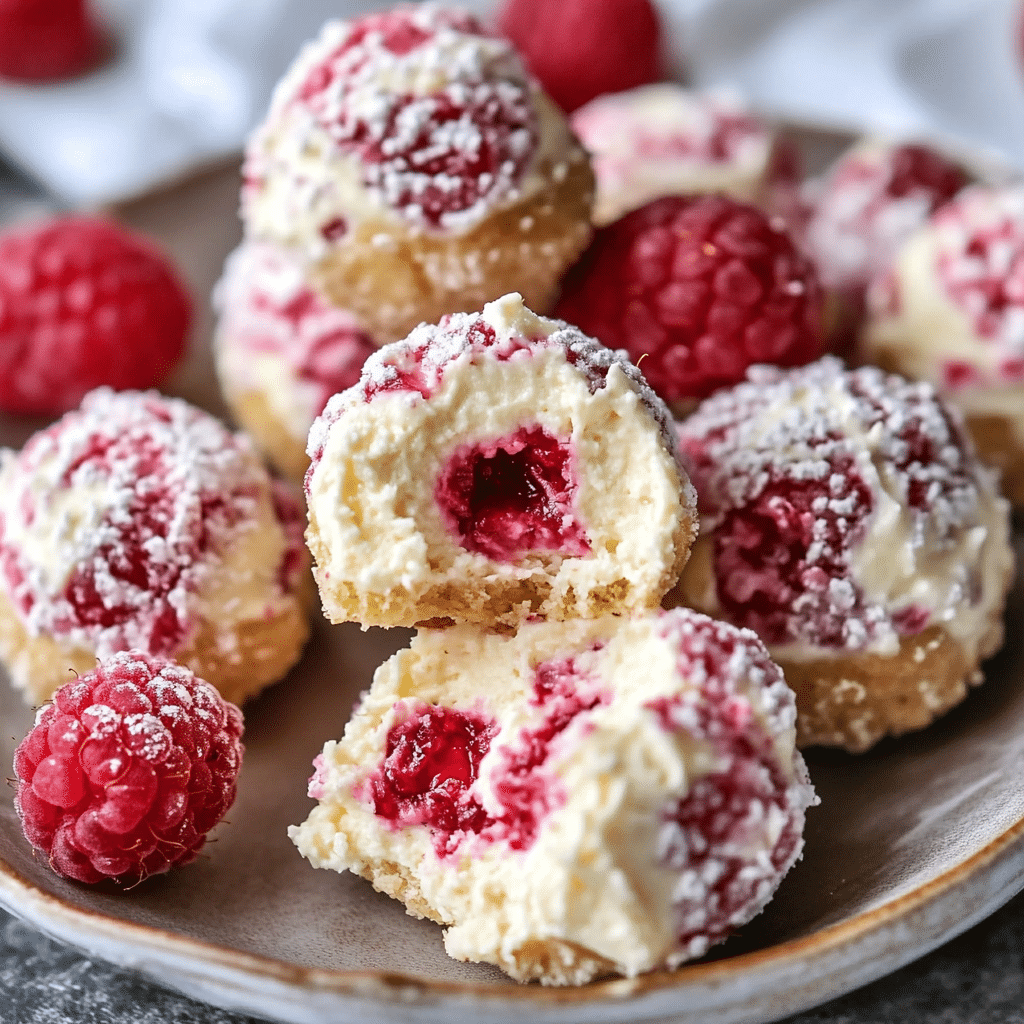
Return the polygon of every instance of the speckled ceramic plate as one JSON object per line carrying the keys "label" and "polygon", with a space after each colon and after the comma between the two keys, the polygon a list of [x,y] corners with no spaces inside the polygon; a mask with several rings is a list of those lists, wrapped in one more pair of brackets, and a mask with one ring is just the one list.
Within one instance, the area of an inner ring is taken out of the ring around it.
{"label": "speckled ceramic plate", "polygon": [[[438,927],[406,916],[401,907],[356,878],[311,869],[286,839],[286,826],[303,820],[311,804],[304,794],[311,761],[326,739],[339,737],[352,705],[378,663],[407,641],[407,633],[318,625],[306,655],[292,676],[247,706],[246,760],[237,803],[198,862],[119,897],[97,893],[55,877],[21,837],[9,787],[0,797],[0,905],[58,938],[109,961],[135,968],[196,998],[288,1022],[596,1022],[622,1021],[749,1022],[773,1020],[815,1005],[895,969],[977,922],[1024,886],[1024,685],[1024,655],[1016,630],[1024,612],[1020,588],[1008,607],[1010,646],[987,667],[987,681],[965,704],[931,729],[858,758],[824,754],[808,759],[823,804],[808,815],[806,851],[765,913],[703,962],[629,981],[607,981],[568,991],[516,985],[492,968],[456,963],[445,956]],[[156,235],[178,259],[198,296],[206,296],[236,238],[237,171],[219,168],[120,209],[121,216]],[[208,316],[202,316],[190,361],[169,389],[221,413],[207,347]],[[31,713],[0,679],[0,763],[10,765],[14,747],[31,723]],[[17,446],[40,424],[0,419],[0,444]],[[829,139],[808,138],[827,154]]]}

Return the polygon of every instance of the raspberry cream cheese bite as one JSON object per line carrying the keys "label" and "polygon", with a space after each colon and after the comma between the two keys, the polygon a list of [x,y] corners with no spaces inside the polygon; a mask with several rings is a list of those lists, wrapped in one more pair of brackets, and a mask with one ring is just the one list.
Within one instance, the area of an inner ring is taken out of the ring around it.
{"label": "raspberry cream cheese bite", "polygon": [[20,453],[4,452],[0,466],[0,654],[13,682],[33,704],[44,702],[73,672],[86,673],[100,659],[127,648],[175,659],[215,686],[225,698],[238,703],[284,675],[300,655],[309,630],[301,594],[307,571],[298,502],[272,481],[245,436],[231,434],[214,418],[182,401],[148,393],[98,390],[87,395],[80,408],[31,438]]}
{"label": "raspberry cream cheese bite", "polygon": [[359,385],[331,399],[310,433],[306,491],[309,516],[307,535],[325,613],[332,620],[405,627],[440,616],[485,625],[516,625],[530,614],[561,619],[656,607],[685,563],[695,530],[695,495],[678,462],[669,413],[629,362],[565,324],[535,316],[512,294],[473,314],[453,314],[438,326],[420,325],[406,341],[383,348],[367,359]]}
{"label": "raspberry cream cheese bite", "polygon": [[420,321],[435,321],[451,311],[474,309],[516,287],[535,308],[550,309],[560,276],[589,242],[593,181],[588,159],[562,115],[527,72],[509,42],[487,35],[469,14],[424,3],[325,26],[317,40],[306,46],[275,91],[268,117],[249,142],[241,203],[249,235],[299,249],[310,256],[317,281],[336,305],[352,310],[372,334],[386,341],[401,339]]}
{"label": "raspberry cream cheese bite", "polygon": [[443,924],[446,951],[457,959],[493,963],[520,981],[578,985],[611,972],[630,976],[702,955],[761,910],[801,851],[805,809],[817,801],[794,743],[795,708],[781,672],[753,634],[684,609],[625,618],[527,623],[513,637],[464,626],[423,632],[379,669],[339,742],[327,742],[308,790],[319,802],[305,823],[289,831],[299,850],[316,867],[355,872],[405,904],[410,914]]}
{"label": "raspberry cream cheese bite", "polygon": [[958,419],[939,403],[931,387],[865,368],[848,373],[832,358],[789,372],[760,367],[751,371],[748,382],[711,397],[679,428],[681,449],[700,496],[702,532],[674,598],[759,633],[797,694],[799,743],[836,745],[860,752],[884,736],[921,728],[964,698],[968,684],[981,682],[980,662],[1002,645],[1002,610],[1013,572],[1008,509],[991,472],[980,465]]}
{"label": "raspberry cream cheese bite", "polygon": [[1024,186],[972,186],[941,208],[906,241],[888,274],[869,294],[869,319],[862,342],[862,354],[866,359],[906,375],[931,382],[941,395],[963,412],[983,458],[1002,469],[1005,492],[1018,504],[1024,503]]}
{"label": "raspberry cream cheese bite", "polygon": [[250,241],[242,244],[229,258],[214,297],[221,318],[214,339],[216,366],[223,394],[235,417],[283,475],[300,484],[309,463],[305,448],[310,427],[332,395],[353,385],[359,378],[363,362],[376,347],[368,334],[359,328],[351,312],[332,306],[308,280],[304,263],[294,252],[266,243]]}
{"label": "raspberry cream cheese bite", "polygon": [[673,83],[662,83],[597,97],[571,115],[571,126],[590,153],[597,185],[594,214],[595,225],[605,225],[649,202],[665,196],[698,193],[725,193],[740,201],[771,205],[773,191],[780,186],[795,187],[797,174],[793,153],[769,126],[751,114],[737,98],[725,93],[696,93]]}
{"label": "raspberry cream cheese bite", "polygon": [[949,200],[969,182],[969,175],[960,165],[926,146],[866,138],[842,155],[822,178],[807,183],[802,191],[808,214],[799,235],[818,271],[822,284],[832,293],[835,307],[832,312],[834,344],[844,352],[852,346],[863,322],[867,289],[873,280],[887,271],[902,244],[933,211]]}

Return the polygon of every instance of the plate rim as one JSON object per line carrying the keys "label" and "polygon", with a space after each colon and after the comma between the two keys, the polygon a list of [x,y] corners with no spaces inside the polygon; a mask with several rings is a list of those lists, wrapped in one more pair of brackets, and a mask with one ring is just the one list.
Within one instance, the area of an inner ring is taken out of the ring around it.
{"label": "plate rim", "polygon": [[[961,883],[985,877],[1016,853],[1024,854],[1024,819],[1024,814],[975,853],[918,886],[856,916],[794,939],[711,962],[683,965],[674,971],[658,970],[629,979],[611,978],[579,987],[513,986],[482,982],[434,980],[394,971],[350,971],[308,967],[186,936],[158,926],[123,920],[99,911],[78,907],[32,882],[0,856],[0,907],[59,939],[100,959],[112,961],[67,933],[76,924],[82,933],[142,952],[174,954],[186,961],[233,972],[314,995],[381,1000],[409,1005],[411,991],[438,1000],[454,999],[511,1004],[512,1008],[551,1010],[606,1004],[626,1007],[633,1000],[668,992],[722,984],[740,975],[749,978],[791,968],[807,954],[823,955],[850,948],[921,911],[937,905]],[[1024,870],[1019,870],[1013,883],[971,914],[929,938],[927,948],[921,947],[898,963],[882,964],[879,971],[839,985],[818,1004],[884,975],[956,936],[1024,889]],[[155,978],[138,957],[141,965],[133,968]],[[60,914],[70,923],[61,927]],[[797,1006],[778,1016],[801,1010]]]}

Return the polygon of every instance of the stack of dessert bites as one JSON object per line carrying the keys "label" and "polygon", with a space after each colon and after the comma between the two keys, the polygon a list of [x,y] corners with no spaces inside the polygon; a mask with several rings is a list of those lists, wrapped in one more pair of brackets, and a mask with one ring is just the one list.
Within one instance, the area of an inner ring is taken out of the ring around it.
{"label": "stack of dessert bites", "polygon": [[593,183],[589,161],[564,118],[531,76],[510,44],[485,32],[470,14],[425,3],[347,22],[331,21],[301,53],[276,89],[269,114],[248,143],[241,205],[246,239],[228,265],[217,299],[222,315],[216,343],[219,374],[229,406],[281,471],[298,480],[306,469],[305,441],[310,425],[330,395],[355,383],[362,360],[375,346],[403,338],[415,325],[454,311],[473,310],[511,290],[522,292],[533,307],[546,312],[555,298],[560,277],[589,241]]}
{"label": "stack of dessert bites", "polygon": [[313,865],[361,874],[414,913],[446,925],[445,947],[456,958],[495,963],[517,979],[567,985],[615,972],[631,975],[700,955],[762,909],[801,850],[804,811],[815,800],[795,740],[793,695],[755,635],[682,608],[668,613],[657,607],[686,561],[695,533],[695,494],[679,462],[669,412],[627,360],[563,323],[536,316],[512,293],[475,314],[453,314],[370,356],[357,386],[331,399],[310,433],[307,532],[325,612],[332,620],[419,627],[412,644],[380,667],[339,742],[327,742],[309,787],[319,804],[291,836]]}

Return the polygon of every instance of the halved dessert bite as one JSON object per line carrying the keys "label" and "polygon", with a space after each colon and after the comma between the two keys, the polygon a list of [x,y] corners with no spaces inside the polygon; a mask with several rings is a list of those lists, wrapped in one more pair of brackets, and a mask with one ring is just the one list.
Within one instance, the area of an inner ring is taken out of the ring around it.
{"label": "halved dessert bite", "polygon": [[1018,184],[1006,186],[970,186],[935,213],[904,242],[890,271],[869,293],[869,315],[861,346],[862,357],[913,378],[930,381],[942,397],[962,411],[983,459],[1002,469],[1004,490],[1016,504],[1024,504],[1024,187]]}
{"label": "halved dessert bite", "polygon": [[310,463],[305,451],[309,428],[330,397],[357,382],[365,358],[377,348],[370,336],[360,328],[351,312],[334,306],[309,282],[307,268],[300,255],[272,244],[247,241],[230,255],[213,297],[220,316],[214,339],[215,364],[222,392],[237,422],[246,430],[279,471],[290,480],[300,484]]}
{"label": "halved dessert bite", "polygon": [[805,810],[816,801],[795,742],[793,695],[755,635],[684,609],[568,622],[528,622],[513,637],[466,626],[424,631],[379,669],[339,742],[327,742],[308,790],[319,802],[305,823],[289,830],[293,841],[314,866],[354,872],[405,904],[409,913],[446,925],[445,948],[456,959],[494,963],[520,981],[578,985],[611,972],[630,976],[702,955],[761,910],[801,851]]}
{"label": "halved dessert bite", "polygon": [[310,432],[306,491],[309,515],[307,535],[325,613],[332,620],[405,627],[436,618],[513,627],[530,615],[561,619],[654,608],[674,583],[688,555],[695,528],[695,495],[677,460],[673,428],[666,409],[627,360],[563,323],[535,316],[517,295],[508,295],[475,314],[454,314],[435,325],[421,325],[403,342],[388,345],[366,360],[360,384],[332,398]]}
{"label": "halved dessert bite", "polygon": [[799,742],[864,750],[883,737],[923,727],[964,698],[968,685],[982,681],[980,663],[1003,643],[1002,611],[1014,569],[1008,503],[999,495],[995,474],[981,466],[957,416],[942,406],[929,384],[911,383],[871,367],[849,372],[831,357],[797,370],[753,369],[747,382],[712,396],[679,428],[681,451],[699,493],[702,532],[673,599],[754,630],[763,639],[797,694]]}
{"label": "halved dessert bite", "polygon": [[589,241],[593,181],[588,159],[562,115],[527,71],[510,43],[487,34],[470,14],[427,3],[325,25],[318,39],[305,47],[276,90],[268,117],[249,142],[241,206],[249,236],[298,249],[309,256],[318,285],[337,305],[352,310],[364,328],[383,341],[399,340],[418,324],[457,310],[471,310],[516,288],[539,310],[551,308],[560,277]]}
{"label": "halved dessert bite", "polygon": [[302,543],[302,515],[295,497],[272,481],[248,440],[188,403],[149,392],[113,392],[102,388],[87,394],[80,408],[31,438],[20,453],[0,452],[0,656],[15,686],[34,704],[47,700],[72,672],[85,673],[98,659],[126,649],[176,659],[237,704],[283,676],[299,657],[309,632],[304,599],[309,562]]}

